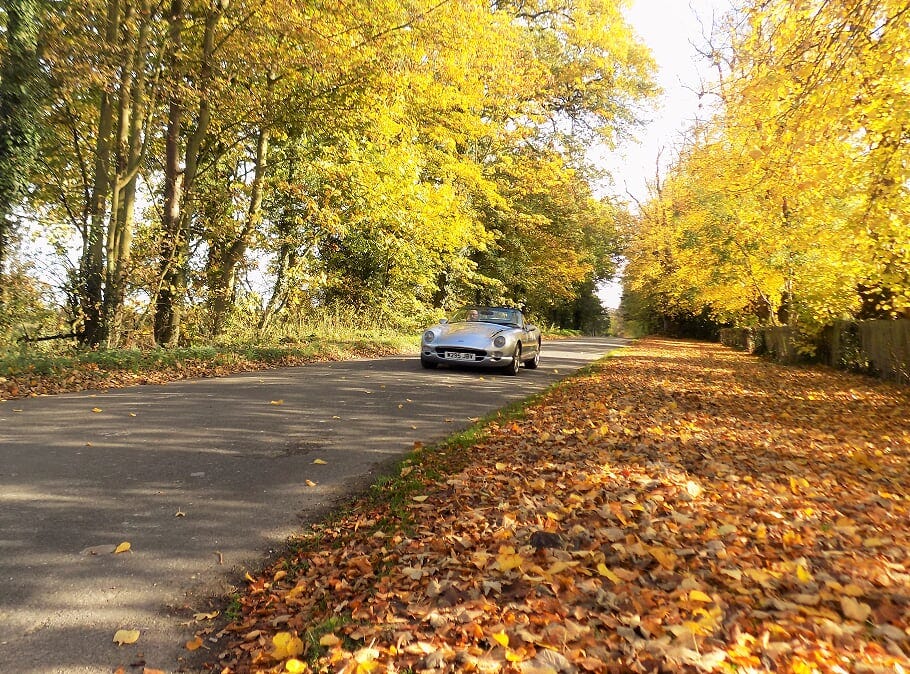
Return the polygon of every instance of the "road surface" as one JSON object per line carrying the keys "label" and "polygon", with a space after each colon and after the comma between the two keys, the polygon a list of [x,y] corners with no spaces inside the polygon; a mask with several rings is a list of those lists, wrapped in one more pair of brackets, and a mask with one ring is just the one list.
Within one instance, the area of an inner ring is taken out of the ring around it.
{"label": "road surface", "polygon": [[[373,481],[384,469],[421,442],[436,442],[509,402],[525,398],[625,343],[620,339],[580,338],[545,343],[540,368],[511,377],[492,372],[421,368],[416,357],[339,362],[150,386],[0,402],[0,673],[30,674],[141,671],[141,664],[171,672],[193,668],[183,644],[194,634],[193,613],[209,611],[207,599],[228,591],[247,569],[257,569],[296,530]],[[118,646],[112,640],[119,629],[140,630],[137,643]],[[112,553],[121,543],[129,543],[129,552]]]}

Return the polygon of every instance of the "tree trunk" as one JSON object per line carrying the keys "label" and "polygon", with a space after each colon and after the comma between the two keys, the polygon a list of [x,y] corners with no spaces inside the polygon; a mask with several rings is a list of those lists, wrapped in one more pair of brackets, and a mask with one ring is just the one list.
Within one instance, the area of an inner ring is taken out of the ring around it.
{"label": "tree trunk", "polygon": [[155,302],[154,339],[157,344],[170,347],[177,345],[180,335],[183,305],[186,296],[188,272],[189,232],[193,216],[193,190],[203,143],[212,117],[205,91],[212,77],[212,60],[216,48],[215,31],[223,11],[229,6],[227,0],[213,4],[206,17],[201,63],[197,87],[202,93],[195,128],[186,143],[185,166],[181,172],[179,162],[180,142],[184,104],[180,90],[184,77],[178,67],[177,51],[182,47],[181,35],[185,8],[182,0],[172,0],[169,22],[170,26],[171,57],[170,69],[173,89],[169,106],[165,169],[164,210],[162,218],[162,239],[160,245],[160,280]]}
{"label": "tree trunk", "polygon": [[170,55],[168,68],[172,78],[165,143],[164,188],[164,205],[162,213],[162,236],[160,244],[160,284],[155,300],[154,337],[156,344],[166,347],[175,347],[179,339],[181,301],[185,280],[183,269],[186,261],[180,259],[184,247],[181,223],[181,208],[183,176],[180,165],[180,138],[182,129],[183,99],[179,86],[181,79],[178,53],[181,49],[184,8],[182,0],[173,0],[168,14]]}
{"label": "tree trunk", "polygon": [[[82,342],[92,346],[99,346],[106,338],[103,314],[105,223],[111,184],[110,174],[114,113],[113,94],[105,89],[101,94],[90,205],[90,216],[80,264],[79,283],[80,307],[83,319]],[[105,43],[109,49],[116,50],[121,12],[119,0],[109,0],[106,15]]]}
{"label": "tree trunk", "polygon": [[286,303],[288,291],[287,275],[289,270],[295,263],[295,256],[293,247],[286,241],[282,241],[279,251],[275,282],[273,288],[258,325],[258,329],[260,333],[264,332],[280,309]]}
{"label": "tree trunk", "polygon": [[150,0],[142,0],[139,9],[139,27],[130,70],[125,69],[121,82],[121,102],[118,121],[117,166],[114,184],[111,218],[108,232],[105,304],[105,322],[108,327],[108,346],[115,346],[121,341],[123,312],[129,268],[138,173],[144,153],[143,133],[148,108],[146,98],[146,61],[149,56],[147,52],[150,28]]}
{"label": "tree trunk", "polygon": [[235,239],[215,262],[213,296],[213,336],[218,337],[222,332],[227,314],[233,302],[236,283],[237,267],[243,259],[249,246],[253,234],[260,222],[264,180],[267,166],[270,133],[268,128],[264,126],[259,132],[255,162],[254,177],[251,187],[250,203],[243,228]]}

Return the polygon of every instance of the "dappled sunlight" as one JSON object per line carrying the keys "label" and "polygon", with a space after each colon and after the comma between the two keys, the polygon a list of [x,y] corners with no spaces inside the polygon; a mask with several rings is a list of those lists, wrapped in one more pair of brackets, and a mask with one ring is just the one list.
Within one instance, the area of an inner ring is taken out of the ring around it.
{"label": "dappled sunlight", "polygon": [[[250,570],[282,548],[301,523],[320,516],[372,482],[419,442],[429,443],[463,429],[500,406],[541,391],[577,366],[621,341],[596,340],[560,356],[548,353],[545,367],[509,378],[493,372],[441,368],[433,372],[423,371],[416,357],[333,363],[92,394],[74,394],[9,401],[0,406],[0,575],[6,582],[0,598],[0,615],[10,631],[0,655],[0,670],[5,671],[57,635],[84,632],[87,652],[104,652],[104,664],[129,664],[130,650],[110,642],[116,628],[141,629],[140,646],[151,654],[182,652],[182,641],[173,634],[191,635],[193,611],[207,607],[211,596],[226,593]],[[80,654],[51,652],[43,661],[45,671],[66,671],[99,664],[80,660]],[[130,543],[128,553],[112,553],[121,543]]]}

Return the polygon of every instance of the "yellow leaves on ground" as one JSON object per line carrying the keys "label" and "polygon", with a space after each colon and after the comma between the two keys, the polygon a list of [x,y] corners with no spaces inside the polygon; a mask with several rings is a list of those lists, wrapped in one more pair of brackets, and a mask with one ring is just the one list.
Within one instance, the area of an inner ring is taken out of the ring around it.
{"label": "yellow leaves on ground", "polygon": [[324,635],[320,638],[319,643],[321,646],[330,647],[340,645],[341,641],[335,634],[329,633]]}
{"label": "yellow leaves on ground", "polygon": [[298,637],[288,632],[279,632],[272,637],[272,646],[271,657],[277,660],[283,660],[301,655],[304,650],[303,641]]}
{"label": "yellow leaves on ground", "polygon": [[597,565],[597,570],[600,575],[608,579],[615,584],[618,584],[622,582],[622,580],[615,572],[609,569],[605,564],[601,563]]}
{"label": "yellow leaves on ground", "polygon": [[131,552],[131,546],[130,542],[125,541],[121,543],[114,549],[113,554],[119,554],[127,552]]}
{"label": "yellow leaves on ground", "polygon": [[515,548],[510,546],[502,546],[499,550],[499,554],[497,555],[493,566],[503,572],[508,572],[521,567],[526,561],[521,554],[516,553]]}
{"label": "yellow leaves on ground", "polygon": [[138,630],[121,629],[116,631],[113,638],[113,642],[119,645],[130,644],[136,643],[140,637],[140,631]]}
{"label": "yellow leaves on ground", "polygon": [[[432,508],[407,498],[385,503],[367,499],[352,506],[349,515],[316,528],[298,553],[252,580],[241,599],[242,617],[225,631],[233,636],[219,664],[229,672],[256,671],[260,665],[282,671],[271,635],[307,633],[313,626],[334,625],[317,645],[304,638],[304,659],[315,672],[428,671],[500,672],[723,671],[910,671],[910,576],[906,568],[910,537],[910,417],[910,392],[828,371],[781,368],[713,345],[649,340],[638,343],[600,370],[549,393],[521,419],[491,425],[488,438],[455,453],[423,451],[407,467]],[[875,463],[851,460],[852,449],[859,449]],[[827,392],[809,399],[804,389]]]}
{"label": "yellow leaves on ground", "polygon": [[312,463],[315,465],[327,465],[327,463],[325,460],[316,458]]}
{"label": "yellow leaves on ground", "polygon": [[96,413],[101,413],[103,410],[101,408],[95,407],[91,409],[91,412]]}
{"label": "yellow leaves on ground", "polygon": [[709,603],[713,601],[708,595],[703,592],[699,590],[692,590],[689,594],[689,600],[695,602],[700,602]]}
{"label": "yellow leaves on ground", "polygon": [[355,652],[354,656],[347,666],[342,670],[342,674],[367,674],[376,671],[380,668],[380,664],[377,660],[381,653],[376,649],[372,648],[363,648]]}

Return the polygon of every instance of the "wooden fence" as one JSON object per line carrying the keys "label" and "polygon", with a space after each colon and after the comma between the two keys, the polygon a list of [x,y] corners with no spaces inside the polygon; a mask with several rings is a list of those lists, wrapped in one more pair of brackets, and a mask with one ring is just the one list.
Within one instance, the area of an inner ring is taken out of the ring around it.
{"label": "wooden fence", "polygon": [[785,326],[769,328],[731,328],[721,330],[720,338],[722,343],[733,348],[767,356],[781,363],[810,362],[822,362],[837,368],[867,373],[881,378],[910,385],[910,320],[873,320],[859,322],[839,321],[825,329],[820,337],[810,339]]}

